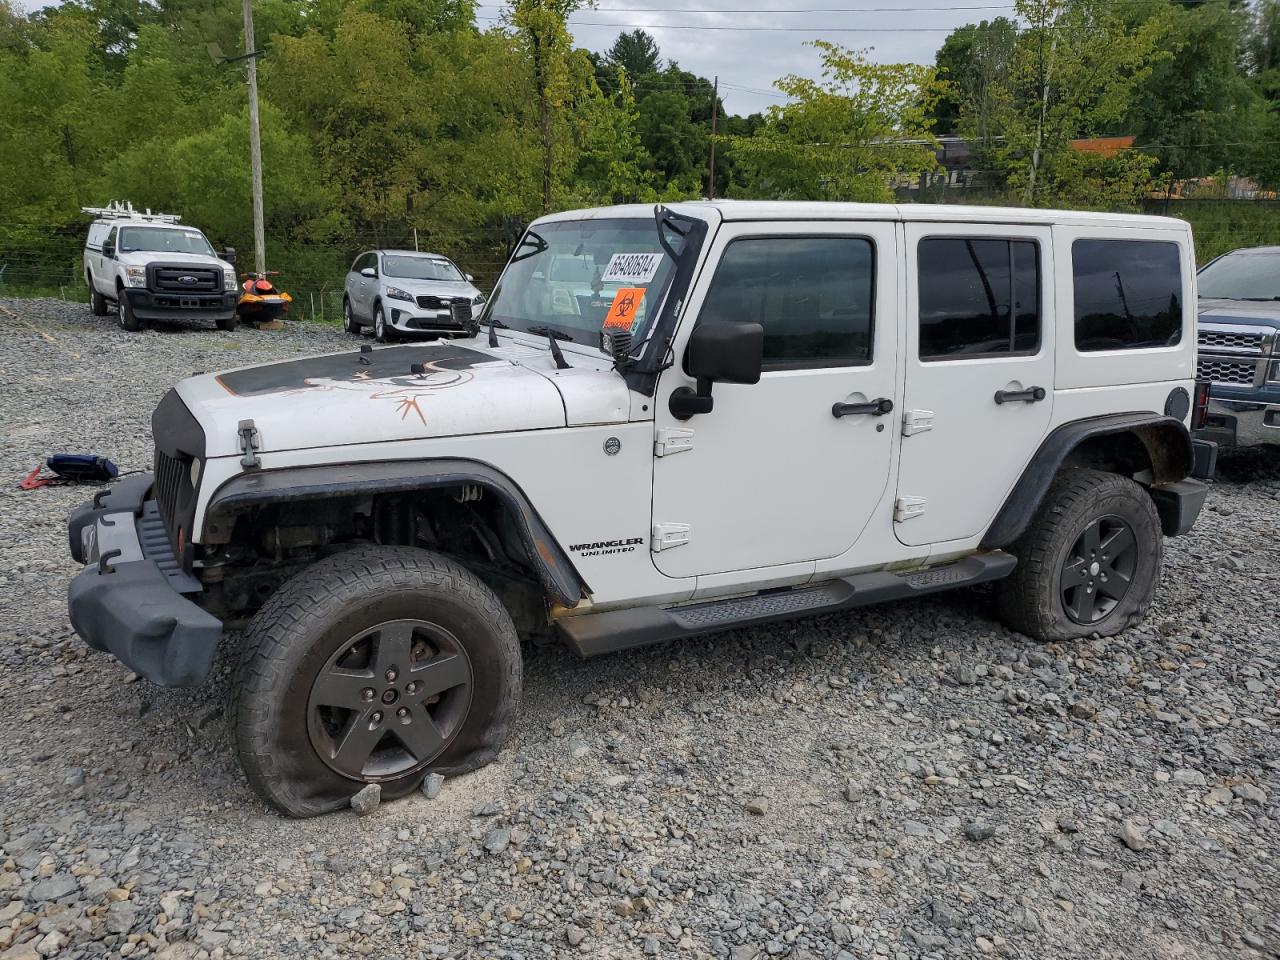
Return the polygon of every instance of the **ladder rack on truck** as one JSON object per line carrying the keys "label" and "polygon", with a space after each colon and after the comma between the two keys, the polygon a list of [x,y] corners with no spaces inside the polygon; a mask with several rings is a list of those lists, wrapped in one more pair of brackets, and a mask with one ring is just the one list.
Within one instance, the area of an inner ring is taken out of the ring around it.
{"label": "ladder rack on truck", "polygon": [[144,212],[136,211],[131,202],[112,201],[105,207],[92,207],[86,206],[81,208],[84,214],[103,220],[123,219],[175,224],[181,221],[181,215],[161,213],[153,213],[149,208]]}

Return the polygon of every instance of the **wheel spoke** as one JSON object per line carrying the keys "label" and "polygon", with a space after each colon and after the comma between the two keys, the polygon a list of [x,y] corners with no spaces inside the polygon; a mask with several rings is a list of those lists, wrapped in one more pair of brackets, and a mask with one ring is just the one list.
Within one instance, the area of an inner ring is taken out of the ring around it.
{"label": "wheel spoke", "polygon": [[371,721],[374,711],[370,710],[354,712],[346,727],[336,742],[333,759],[337,767],[358,776],[363,770],[373,750],[381,739],[385,731],[384,727]]}
{"label": "wheel spoke", "polygon": [[1087,526],[1081,536],[1077,553],[1087,561],[1092,559],[1099,550],[1100,546],[1100,526],[1098,521],[1094,521]]}
{"label": "wheel spoke", "polygon": [[1130,584],[1130,578],[1112,568],[1107,573],[1106,579],[1099,578],[1097,582],[1097,589],[1099,593],[1113,600],[1119,601],[1125,596]]}
{"label": "wheel spoke", "polygon": [[396,666],[403,671],[408,665],[410,660],[413,631],[412,625],[407,623],[393,623],[383,627],[372,641],[375,646],[370,659],[376,676],[382,677],[390,667]]}
{"label": "wheel spoke", "polygon": [[470,682],[470,671],[466,658],[458,654],[449,653],[438,656],[427,662],[413,667],[410,678],[419,685],[418,695],[425,697],[437,695]]}
{"label": "wheel spoke", "polygon": [[442,734],[424,705],[419,704],[412,707],[407,718],[394,717],[389,727],[391,731],[403,744],[418,763],[433,758],[439,751],[444,741]]}
{"label": "wheel spoke", "polygon": [[1127,525],[1117,528],[1100,543],[1100,550],[1108,557],[1106,564],[1114,564],[1116,558],[1123,554],[1134,546],[1136,541],[1132,532]]}
{"label": "wheel spoke", "polygon": [[312,695],[313,703],[318,706],[333,706],[362,711],[367,707],[368,703],[364,696],[364,691],[371,688],[374,676],[372,671],[350,671],[335,667],[319,676],[314,685]]}
{"label": "wheel spoke", "polygon": [[1084,585],[1080,584],[1065,592],[1065,605],[1068,615],[1073,619],[1079,622],[1084,622],[1086,617],[1081,604],[1087,602],[1091,610],[1091,603],[1087,589]]}
{"label": "wheel spoke", "polygon": [[1087,574],[1089,563],[1085,560],[1077,559],[1064,566],[1062,573],[1062,587],[1064,591],[1085,583],[1088,579]]}

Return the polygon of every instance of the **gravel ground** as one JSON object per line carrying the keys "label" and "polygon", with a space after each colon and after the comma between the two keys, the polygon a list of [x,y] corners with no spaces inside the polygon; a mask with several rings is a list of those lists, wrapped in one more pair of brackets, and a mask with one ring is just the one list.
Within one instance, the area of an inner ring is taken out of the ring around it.
{"label": "gravel ground", "polygon": [[251,794],[236,766],[225,709],[228,655],[202,689],[160,691],[76,640],[66,622],[64,590],[77,569],[64,548],[64,519],[85,489],[16,490],[17,478],[51,451],[99,451],[131,470],[149,466],[149,412],[172,381],[192,372],[352,345],[338,330],[299,325],[274,333],[179,328],[128,335],[74,303],[0,302],[0,439],[5,477],[0,503],[0,957],[551,957],[1078,957],[1175,958],[1280,956],[1280,721],[1276,597],[1280,589],[1280,455],[1231,460],[1195,532],[1168,544],[1165,574],[1149,621],[1115,640],[1040,646],[995,624],[983,593],[966,592],[584,662],[555,647],[527,652],[524,712],[512,743],[489,768],[371,812],[295,823],[275,816]]}

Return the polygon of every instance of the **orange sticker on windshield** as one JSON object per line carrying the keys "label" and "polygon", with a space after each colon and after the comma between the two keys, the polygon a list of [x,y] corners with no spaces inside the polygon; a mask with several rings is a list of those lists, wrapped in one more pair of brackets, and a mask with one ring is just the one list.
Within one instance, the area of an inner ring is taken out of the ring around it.
{"label": "orange sticker on windshield", "polygon": [[603,331],[630,331],[634,326],[641,302],[645,294],[645,288],[641,287],[623,288],[618,290],[603,323]]}

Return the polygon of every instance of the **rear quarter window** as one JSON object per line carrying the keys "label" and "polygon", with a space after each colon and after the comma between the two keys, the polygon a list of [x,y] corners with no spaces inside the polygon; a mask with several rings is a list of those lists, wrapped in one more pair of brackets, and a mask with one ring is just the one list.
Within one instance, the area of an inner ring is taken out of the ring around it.
{"label": "rear quarter window", "polygon": [[1076,239],[1072,245],[1075,326],[1075,346],[1081,353],[1171,347],[1181,341],[1183,309],[1182,257],[1179,246],[1175,242],[1119,239]]}

